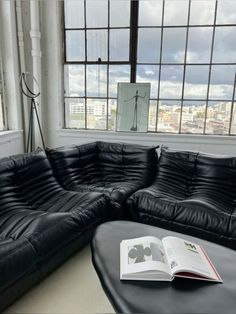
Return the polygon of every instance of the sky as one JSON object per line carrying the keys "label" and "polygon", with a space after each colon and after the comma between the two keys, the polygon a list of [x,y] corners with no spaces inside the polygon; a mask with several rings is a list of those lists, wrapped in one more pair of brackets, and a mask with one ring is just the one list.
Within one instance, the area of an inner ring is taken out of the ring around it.
{"label": "sky", "polygon": [[[160,98],[181,98],[183,74],[183,66],[177,64],[184,62],[186,39],[186,27],[180,28],[164,28],[163,39],[162,62],[167,63],[174,63],[174,65],[163,65],[161,72],[161,83]],[[189,27],[188,48],[186,59],[187,63],[208,63],[210,59],[211,43],[213,27],[215,0],[191,0],[190,25],[199,24],[210,25],[206,27]],[[161,34],[160,29],[150,28],[145,30],[142,26],[161,26],[162,0],[150,1],[140,0],[138,55],[138,62],[152,63],[160,61],[160,42]],[[215,30],[215,39],[212,63],[236,63],[236,26],[217,26]],[[232,99],[233,85],[236,67],[235,65],[213,65],[211,74],[210,99]],[[209,73],[209,65],[186,65],[185,98],[205,98]],[[188,0],[166,0],[164,20],[164,26],[172,26],[187,25]],[[108,27],[107,0],[86,0],[87,10],[87,27]],[[103,30],[96,31],[88,30],[88,60],[95,61],[100,57],[103,61],[107,60],[107,32]],[[106,96],[107,71],[104,65],[93,65],[88,67],[88,92],[93,96]],[[127,60],[129,35],[127,30],[113,30],[110,35],[110,58],[118,61]],[[129,0],[111,0],[110,21],[112,27],[118,27],[129,26]],[[73,60],[84,58],[85,47],[80,43],[85,41],[83,31],[70,31],[67,36],[67,57]],[[216,24],[236,24],[236,0],[219,0],[216,20]],[[69,74],[69,89],[66,85],[66,93],[83,96],[84,74],[81,66],[73,66],[66,67],[65,71]],[[79,0],[67,0],[66,23],[67,27],[84,27],[84,17],[81,13],[83,8],[83,1]],[[137,82],[152,82],[151,98],[157,98],[157,91],[159,71],[159,66],[145,66],[139,65],[137,71]],[[111,67],[110,88],[110,96],[116,96],[116,82],[129,80],[129,65]]]}

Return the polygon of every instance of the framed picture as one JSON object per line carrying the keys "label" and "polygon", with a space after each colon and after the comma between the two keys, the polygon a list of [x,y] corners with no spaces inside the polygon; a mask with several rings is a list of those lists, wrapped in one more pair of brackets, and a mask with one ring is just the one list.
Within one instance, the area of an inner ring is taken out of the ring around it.
{"label": "framed picture", "polygon": [[117,131],[132,132],[147,132],[148,128],[149,101],[150,97],[150,83],[118,83],[118,97],[117,118],[116,129]]}

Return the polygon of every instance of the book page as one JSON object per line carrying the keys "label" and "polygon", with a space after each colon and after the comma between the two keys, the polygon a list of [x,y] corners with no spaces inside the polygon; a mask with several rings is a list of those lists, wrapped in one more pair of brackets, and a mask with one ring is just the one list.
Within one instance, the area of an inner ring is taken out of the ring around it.
{"label": "book page", "polygon": [[171,274],[174,275],[178,273],[191,273],[195,274],[218,281],[221,279],[218,274],[202,247],[196,244],[186,240],[180,238],[172,237],[165,237],[162,241],[167,257],[168,262],[171,270]]}
{"label": "book page", "polygon": [[163,246],[161,240],[150,236],[144,237],[122,241],[120,246],[121,256],[121,275],[133,274],[136,273],[147,272],[151,273],[162,272],[168,273],[170,277],[170,271],[169,267]]}

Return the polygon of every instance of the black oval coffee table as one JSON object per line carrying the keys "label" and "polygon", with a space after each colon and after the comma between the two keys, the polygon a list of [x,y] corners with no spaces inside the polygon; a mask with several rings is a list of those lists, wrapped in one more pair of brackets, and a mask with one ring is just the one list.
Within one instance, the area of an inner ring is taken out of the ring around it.
{"label": "black oval coffee table", "polygon": [[[236,251],[197,238],[155,227],[127,221],[116,221],[103,224],[98,227],[95,233],[91,246],[93,263],[101,282],[103,288],[114,308],[116,312],[125,313],[213,313],[236,313]],[[219,284],[201,281],[179,278],[175,278],[173,282],[124,281],[120,281],[120,255],[119,251],[120,243],[123,239],[127,239],[139,237],[150,235],[162,238],[168,235],[180,237],[199,244],[203,245],[223,280],[223,284]]]}

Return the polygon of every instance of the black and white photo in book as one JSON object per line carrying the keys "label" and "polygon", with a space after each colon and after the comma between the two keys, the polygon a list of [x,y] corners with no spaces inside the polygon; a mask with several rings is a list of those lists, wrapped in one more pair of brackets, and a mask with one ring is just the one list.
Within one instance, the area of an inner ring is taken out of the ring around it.
{"label": "black and white photo in book", "polygon": [[155,243],[149,242],[145,243],[141,243],[133,246],[128,247],[128,264],[139,263],[147,261],[158,261],[164,263],[165,263],[165,254]]}

